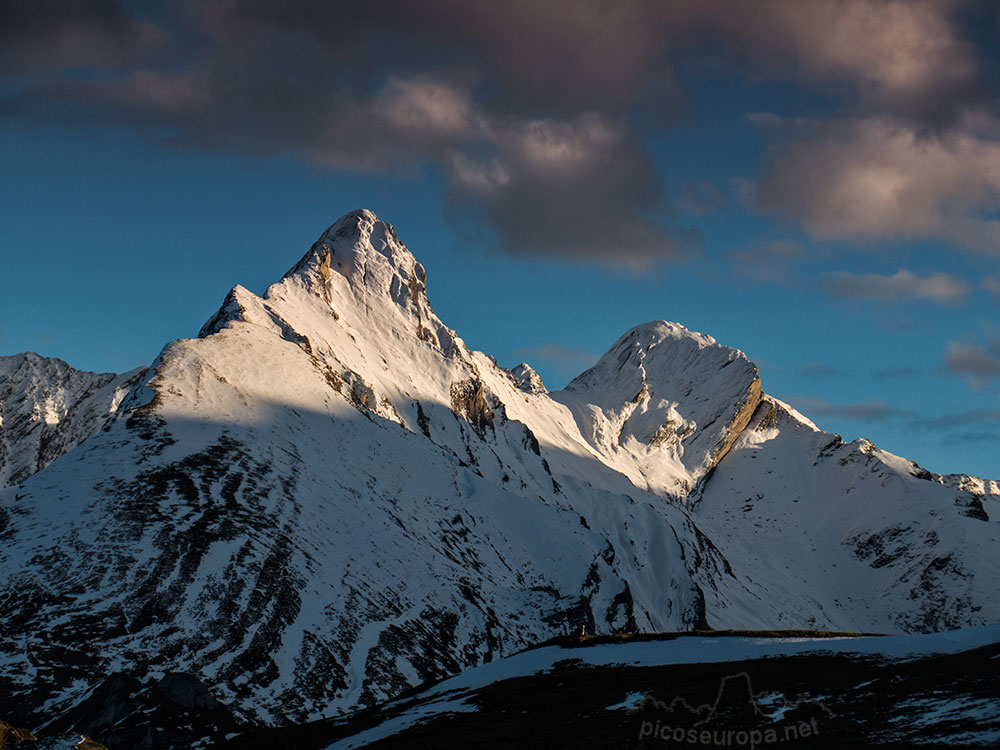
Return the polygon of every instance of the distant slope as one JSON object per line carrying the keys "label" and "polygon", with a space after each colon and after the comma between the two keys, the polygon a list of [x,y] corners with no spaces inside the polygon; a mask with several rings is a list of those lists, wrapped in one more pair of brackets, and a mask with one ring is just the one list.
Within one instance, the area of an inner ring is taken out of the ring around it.
{"label": "distant slope", "polygon": [[110,373],[98,374],[76,370],[61,360],[41,357],[31,351],[22,354],[0,357],[0,488],[21,482],[85,440],[97,433],[117,407],[121,399],[143,371],[137,370],[121,375]]}
{"label": "distant slope", "polygon": [[[822,432],[784,403],[766,397],[744,431],[697,496],[694,515],[702,529],[724,550],[746,550],[751,554],[727,559],[746,577],[755,580],[783,579],[787,598],[809,605],[817,614],[818,625],[840,629],[929,632],[998,621],[998,614],[988,602],[997,584],[984,572],[994,565],[1000,541],[1000,492],[996,482],[966,477],[934,475],[861,439],[847,444],[838,436]],[[724,621],[749,623],[751,614],[725,613],[727,604],[706,586],[706,607]]]}

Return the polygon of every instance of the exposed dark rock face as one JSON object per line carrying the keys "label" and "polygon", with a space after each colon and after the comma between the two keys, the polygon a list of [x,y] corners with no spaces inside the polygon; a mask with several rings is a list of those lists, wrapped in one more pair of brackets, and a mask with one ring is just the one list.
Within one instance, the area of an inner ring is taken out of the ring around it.
{"label": "exposed dark rock face", "polygon": [[13,726],[5,721],[0,720],[0,750],[11,750],[16,747],[23,747],[30,744],[34,744],[37,739],[36,736],[26,729]]}
{"label": "exposed dark rock face", "polygon": [[66,750],[110,750],[105,746],[84,735],[74,732],[67,733],[60,736],[47,735],[42,737],[38,737],[26,729],[15,727],[0,719],[0,750]]}
{"label": "exposed dark rock face", "polygon": [[450,391],[451,399],[451,407],[453,411],[467,419],[480,433],[487,428],[492,428],[494,424],[494,419],[485,388],[480,380],[470,380],[452,384]]}

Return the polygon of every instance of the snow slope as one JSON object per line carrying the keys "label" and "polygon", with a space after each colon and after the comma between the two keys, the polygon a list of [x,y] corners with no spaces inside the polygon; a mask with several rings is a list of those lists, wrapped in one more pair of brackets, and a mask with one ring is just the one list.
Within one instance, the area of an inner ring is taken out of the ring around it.
{"label": "snow slope", "polygon": [[[809,601],[817,624],[838,629],[927,632],[995,622],[999,617],[990,603],[997,586],[986,572],[995,564],[1000,546],[1000,495],[996,483],[964,477],[934,475],[861,439],[847,444],[839,436],[825,433],[777,399],[765,398],[746,429],[700,493],[694,513],[702,529],[724,550],[752,550],[754,554],[740,558],[739,571],[752,580],[785,580],[774,595]],[[706,587],[707,609],[717,611],[721,621],[740,619]]]}
{"label": "snow slope", "polygon": [[[426,272],[387,224],[363,209],[343,217],[262,297],[237,285],[197,337],[170,343],[119,405],[108,427],[14,489],[0,493],[0,699],[20,711],[47,718],[80,701],[107,673],[193,673],[246,718],[269,723],[310,720],[386,700],[408,687],[474,667],[560,633],[685,630],[697,627],[824,627],[844,630],[919,631],[1000,621],[990,576],[998,558],[995,485],[962,478],[919,478],[906,461],[829,436],[761,392],[756,369],[743,354],[675,324],[655,322],[628,331],[599,362],[562,392],[550,393],[528,367],[505,371],[442,323],[428,304]],[[906,551],[883,564],[878,541],[905,544]]]}

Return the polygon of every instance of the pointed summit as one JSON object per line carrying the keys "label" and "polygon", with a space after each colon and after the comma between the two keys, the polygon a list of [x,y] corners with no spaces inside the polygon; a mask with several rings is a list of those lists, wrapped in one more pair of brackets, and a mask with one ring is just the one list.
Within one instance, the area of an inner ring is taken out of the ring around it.
{"label": "pointed summit", "polygon": [[330,272],[336,271],[350,282],[355,289],[387,294],[404,308],[408,302],[426,301],[425,288],[426,270],[400,240],[392,224],[381,220],[369,209],[358,209],[343,216],[326,230],[307,253],[284,277],[298,276],[306,278],[319,292],[330,283]]}
{"label": "pointed summit", "polygon": [[519,390],[529,393],[535,394],[546,393],[547,390],[539,374],[529,365],[525,363],[521,363],[510,370],[510,374]]}
{"label": "pointed summit", "polygon": [[[301,259],[260,297],[240,286],[233,287],[219,311],[200,330],[199,337],[204,338],[239,320],[272,328],[281,319],[282,336],[299,342],[309,327],[319,335],[330,317],[348,327],[357,326],[365,330],[394,330],[393,336],[409,333],[449,354],[461,348],[455,332],[445,326],[432,310],[426,296],[426,270],[399,239],[393,226],[368,209],[358,209],[343,216],[324,232]],[[308,308],[320,317],[307,323],[301,316]],[[327,320],[316,328],[319,319]]]}

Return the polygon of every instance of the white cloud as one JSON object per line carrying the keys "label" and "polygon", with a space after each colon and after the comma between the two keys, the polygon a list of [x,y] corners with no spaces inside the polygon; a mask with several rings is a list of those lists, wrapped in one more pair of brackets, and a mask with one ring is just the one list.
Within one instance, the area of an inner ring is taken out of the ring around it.
{"label": "white cloud", "polygon": [[469,136],[480,128],[479,118],[468,92],[441,81],[425,77],[409,78],[390,76],[380,94],[376,97],[373,107],[374,113],[391,125],[402,130],[457,136]]}

